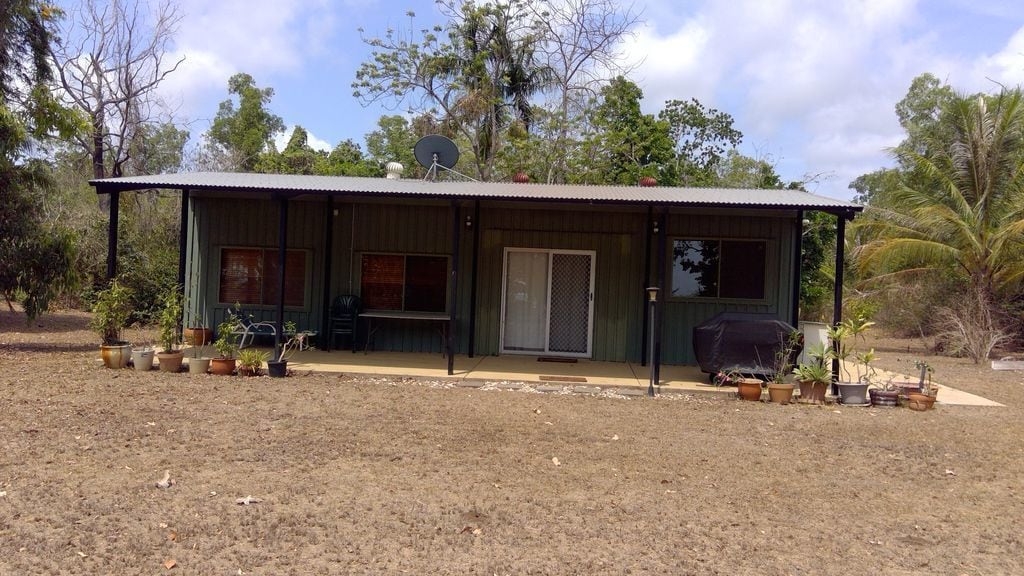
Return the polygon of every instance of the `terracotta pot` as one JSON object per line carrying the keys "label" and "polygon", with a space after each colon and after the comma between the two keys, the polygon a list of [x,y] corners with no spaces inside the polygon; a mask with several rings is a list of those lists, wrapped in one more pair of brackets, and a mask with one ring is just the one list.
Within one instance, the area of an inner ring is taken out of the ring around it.
{"label": "terracotta pot", "polygon": [[828,385],[827,383],[807,381],[800,381],[800,401],[813,404],[824,404]]}
{"label": "terracotta pot", "polygon": [[188,362],[189,374],[205,374],[210,368],[211,359],[207,358],[190,358]]}
{"label": "terracotta pot", "polygon": [[180,350],[172,352],[161,352],[157,353],[157,358],[159,361],[159,367],[162,372],[168,372],[175,373],[180,371],[184,356],[184,352]]}
{"label": "terracotta pot", "polygon": [[899,390],[888,390],[870,389],[869,394],[872,406],[883,406],[894,407],[898,405],[899,394]]}
{"label": "terracotta pot", "polygon": [[202,346],[212,343],[213,339],[213,331],[207,328],[193,327],[183,329],[183,336],[186,343],[193,346]]}
{"label": "terracotta pot", "polygon": [[762,390],[762,381],[754,378],[744,378],[736,381],[737,389],[737,394],[741,399],[751,401],[760,401]]}
{"label": "terracotta pot", "polygon": [[210,372],[215,375],[230,375],[235,371],[236,360],[233,358],[213,358],[211,361]]}
{"label": "terracotta pot", "polygon": [[101,345],[100,350],[105,367],[115,369],[126,368],[131,355],[131,345],[127,344],[119,345]]}
{"label": "terracotta pot", "polygon": [[908,407],[916,411],[925,411],[933,408],[934,403],[936,399],[935,397],[920,393],[910,393],[907,402]]}
{"label": "terracotta pot", "polygon": [[905,382],[894,382],[892,383],[898,393],[899,398],[905,401],[910,393],[915,392],[920,392],[921,390],[920,383],[916,381],[909,381]]}
{"label": "terracotta pot", "polygon": [[785,405],[790,403],[795,389],[795,384],[789,383],[769,383],[768,386],[769,399],[771,403],[776,403]]}

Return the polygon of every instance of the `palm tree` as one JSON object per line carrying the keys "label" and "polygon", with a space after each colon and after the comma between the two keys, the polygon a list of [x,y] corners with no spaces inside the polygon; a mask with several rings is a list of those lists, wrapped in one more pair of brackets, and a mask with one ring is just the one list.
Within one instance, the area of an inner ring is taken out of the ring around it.
{"label": "palm tree", "polygon": [[993,96],[957,96],[944,112],[942,122],[948,123],[951,131],[936,131],[952,136],[951,141],[941,141],[934,135],[922,149],[897,148],[893,154],[906,165],[912,167],[895,190],[890,190],[879,206],[870,206],[856,228],[866,242],[853,251],[861,277],[877,280],[905,277],[924,272],[955,273],[981,302],[992,303],[996,297],[1018,294],[1024,279],[1024,103],[1020,89]]}

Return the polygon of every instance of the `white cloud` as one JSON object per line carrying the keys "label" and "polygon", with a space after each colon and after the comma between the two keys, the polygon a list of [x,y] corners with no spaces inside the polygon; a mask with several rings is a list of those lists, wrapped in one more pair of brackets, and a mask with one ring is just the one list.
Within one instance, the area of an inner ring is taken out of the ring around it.
{"label": "white cloud", "polygon": [[[335,147],[328,142],[317,137],[311,132],[307,130],[307,143],[312,149],[322,151],[330,152]],[[297,125],[292,125],[287,127],[285,131],[274,138],[274,142],[275,148],[279,151],[283,151],[291,137]]]}

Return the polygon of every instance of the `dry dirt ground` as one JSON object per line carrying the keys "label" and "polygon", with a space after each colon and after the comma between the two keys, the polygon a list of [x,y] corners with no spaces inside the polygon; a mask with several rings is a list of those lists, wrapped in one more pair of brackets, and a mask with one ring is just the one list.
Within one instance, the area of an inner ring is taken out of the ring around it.
{"label": "dry dirt ground", "polygon": [[[938,381],[1003,402],[1006,408],[939,407],[929,411],[772,405],[693,396],[630,399],[458,388],[441,383],[318,375],[273,379],[113,371],[97,366],[95,341],[83,313],[56,313],[26,327],[22,316],[1,312],[0,325],[0,574],[972,574],[1024,574],[1024,374],[976,368],[965,361],[931,358]],[[884,367],[900,367],[918,356],[907,341],[879,340]],[[176,483],[166,490],[154,486],[167,469]],[[245,506],[235,500],[250,495],[263,501]]]}

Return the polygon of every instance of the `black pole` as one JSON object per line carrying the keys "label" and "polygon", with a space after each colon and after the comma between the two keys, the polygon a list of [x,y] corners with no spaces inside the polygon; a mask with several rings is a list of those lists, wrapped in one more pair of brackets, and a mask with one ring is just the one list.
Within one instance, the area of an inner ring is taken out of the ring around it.
{"label": "black pole", "polygon": [[802,243],[804,211],[798,210],[796,219],[794,249],[793,254],[793,271],[792,304],[792,324],[795,328],[799,326],[801,284],[802,278]]}
{"label": "black pole", "polygon": [[[665,282],[668,217],[668,208],[664,207],[662,212],[656,239],[658,243],[657,250],[658,254],[657,263],[657,285],[662,303],[667,301],[668,293],[666,289]],[[655,305],[654,328],[655,335],[653,344],[653,367],[654,381],[660,385],[661,346],[663,321],[665,305]]]}
{"label": "black pole", "polygon": [[118,190],[113,190],[110,192],[109,205],[108,238],[107,271],[107,279],[111,280],[117,275],[117,257],[118,235],[119,203],[120,194]]}
{"label": "black pole", "polygon": [[[333,235],[334,207],[333,196],[327,195],[324,215],[325,221],[324,227],[323,272],[323,290],[321,324],[320,334],[322,334],[320,346],[326,343],[325,349],[331,350],[333,346],[332,337],[330,330],[330,307],[332,299],[331,289],[332,281]],[[355,350],[355,345],[353,341],[351,349]]]}
{"label": "black pole", "polygon": [[480,202],[478,200],[474,202],[474,209],[472,225],[473,229],[470,296],[468,357],[474,358],[475,348],[476,309],[478,278],[478,269],[480,230]]}
{"label": "black pole", "polygon": [[286,258],[288,207],[288,198],[283,196],[279,200],[279,271],[278,294],[275,337],[275,359],[281,362],[284,319],[286,265]]}
{"label": "black pole", "polygon": [[[843,285],[843,277],[845,253],[845,234],[846,214],[837,214],[837,226],[834,279],[835,277],[834,292],[833,317],[833,326],[838,326],[842,321]],[[839,377],[839,359],[834,358],[832,362],[833,381],[832,392],[834,395],[838,394],[838,389],[835,383]]]}
{"label": "black pole", "polygon": [[[179,223],[179,244],[177,289],[184,303],[185,287],[185,276],[186,260],[188,241],[188,209],[190,193],[188,189],[182,189],[180,199],[181,201]],[[177,335],[180,342],[181,340],[184,319],[179,317],[179,324],[177,330]]]}
{"label": "black pole", "polygon": [[451,273],[449,309],[449,324],[446,332],[447,364],[447,375],[454,375],[455,334],[457,315],[456,311],[457,305],[458,272],[460,233],[461,224],[460,219],[460,207],[457,201],[452,201],[452,240]]}
{"label": "black pole", "polygon": [[[644,275],[643,286],[650,286],[651,251],[653,230],[653,206],[648,206],[645,226],[643,236],[645,240],[644,245]],[[648,362],[648,336],[650,328],[649,323],[649,318],[650,314],[644,314],[642,322],[642,337],[641,365],[646,366]],[[644,302],[644,306],[649,307],[645,293]]]}

